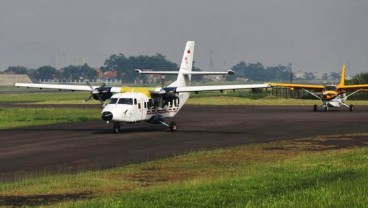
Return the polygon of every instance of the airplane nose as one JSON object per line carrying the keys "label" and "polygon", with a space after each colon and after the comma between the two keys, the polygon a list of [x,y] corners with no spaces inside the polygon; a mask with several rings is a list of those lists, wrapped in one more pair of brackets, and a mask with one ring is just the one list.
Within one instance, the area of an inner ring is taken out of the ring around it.
{"label": "airplane nose", "polygon": [[113,118],[113,114],[111,112],[107,111],[105,112],[103,112],[101,116],[101,118],[105,121],[111,121]]}

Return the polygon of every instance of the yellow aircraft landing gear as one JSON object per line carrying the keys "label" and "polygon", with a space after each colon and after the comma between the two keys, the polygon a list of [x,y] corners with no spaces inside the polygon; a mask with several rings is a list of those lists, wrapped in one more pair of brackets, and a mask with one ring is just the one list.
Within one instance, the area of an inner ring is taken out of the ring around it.
{"label": "yellow aircraft landing gear", "polygon": [[350,111],[353,111],[354,110],[354,106],[352,105],[350,105],[349,108]]}

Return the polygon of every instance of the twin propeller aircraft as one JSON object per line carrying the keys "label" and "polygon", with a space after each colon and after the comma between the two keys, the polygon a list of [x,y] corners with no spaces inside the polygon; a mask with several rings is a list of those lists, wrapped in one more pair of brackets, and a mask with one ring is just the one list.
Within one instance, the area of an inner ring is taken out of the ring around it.
{"label": "twin propeller aircraft", "polygon": [[[138,70],[136,71],[141,74],[176,74],[178,79],[166,87],[151,88],[133,87],[107,87],[105,84],[101,86],[91,86],[88,82],[86,86],[76,85],[35,84],[23,83],[16,83],[15,86],[21,87],[47,89],[71,90],[76,91],[90,91],[91,95],[86,101],[92,98],[99,100],[104,107],[101,114],[101,118],[108,123],[113,123],[113,129],[114,133],[118,133],[122,123],[134,123],[142,121],[146,121],[153,124],[161,124],[167,126],[172,133],[177,130],[176,122],[172,121],[168,124],[164,122],[166,118],[174,117],[180,110],[189,98],[191,92],[212,91],[217,91],[243,89],[266,88],[270,86],[267,84],[229,85],[197,86],[190,86],[191,76],[200,75],[209,75],[232,74],[234,71],[220,72],[196,72],[192,71],[193,56],[195,41],[187,41],[179,71],[159,71],[145,72]],[[105,107],[104,101],[110,99],[108,104]]]}

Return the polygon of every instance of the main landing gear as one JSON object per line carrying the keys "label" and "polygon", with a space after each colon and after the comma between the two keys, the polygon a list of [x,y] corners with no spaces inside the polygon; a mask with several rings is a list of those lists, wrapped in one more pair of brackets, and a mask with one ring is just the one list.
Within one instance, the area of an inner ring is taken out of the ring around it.
{"label": "main landing gear", "polygon": [[328,112],[329,108],[327,105],[324,107],[325,112]]}
{"label": "main landing gear", "polygon": [[[328,112],[329,108],[326,104],[325,106],[323,105],[321,106],[320,107],[323,107],[324,111],[327,112]],[[316,112],[317,112],[319,107],[318,106],[315,104],[313,107],[313,111]]]}
{"label": "main landing gear", "polygon": [[323,107],[324,111],[327,112],[329,111],[329,107],[327,105],[317,106],[316,103],[313,107],[313,111],[316,112],[317,112],[319,107]]}
{"label": "main landing gear", "polygon": [[175,132],[177,129],[176,122],[172,121],[171,121],[169,125],[169,128],[170,132]]}
{"label": "main landing gear", "polygon": [[[349,111],[354,111],[354,106],[352,105],[349,106],[345,104],[342,105],[345,106],[349,108]],[[329,111],[329,107],[327,105],[323,105],[319,107],[324,107],[323,108],[326,113],[327,112]],[[318,111],[318,107],[319,108],[316,104],[313,106],[313,110],[314,112]]]}
{"label": "main landing gear", "polygon": [[349,108],[350,111],[353,111],[354,110],[354,106],[352,105],[350,105]]}
{"label": "main landing gear", "polygon": [[161,124],[167,127],[168,127],[170,132],[176,132],[177,128],[176,122],[172,121],[171,120],[170,124],[168,124],[162,121],[160,121]]}
{"label": "main landing gear", "polygon": [[[168,127],[170,132],[176,132],[177,128],[176,122],[172,121],[168,124],[162,121],[159,121],[159,123],[167,127]],[[122,125],[118,122],[114,122],[113,125],[113,130],[114,134],[115,134],[119,133],[121,126]]]}

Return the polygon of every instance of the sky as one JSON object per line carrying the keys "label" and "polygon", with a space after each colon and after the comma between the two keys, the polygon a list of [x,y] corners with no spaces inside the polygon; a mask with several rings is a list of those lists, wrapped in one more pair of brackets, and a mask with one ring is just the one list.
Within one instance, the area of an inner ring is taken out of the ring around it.
{"label": "sky", "polygon": [[0,70],[17,65],[35,68],[46,65],[58,67],[85,62],[94,67],[102,66],[109,55],[122,53],[127,56],[162,54],[170,60],[179,64],[187,40],[196,40],[194,55],[195,65],[205,71],[215,71],[226,70],[242,61],[249,63],[261,63],[266,66],[287,65],[291,63],[294,72],[302,71],[320,74],[327,72],[339,72],[343,63],[348,64],[348,74],[352,75],[368,71],[368,0],[230,0],[224,1],[208,0],[74,0],[0,0]]}

